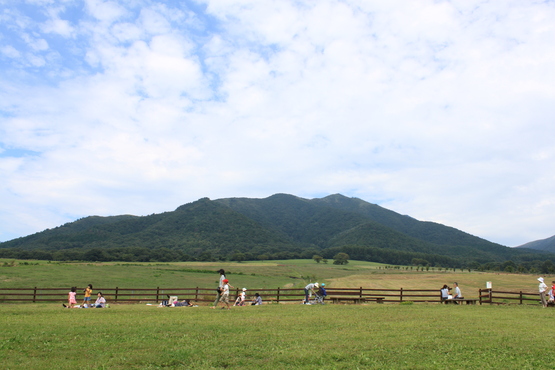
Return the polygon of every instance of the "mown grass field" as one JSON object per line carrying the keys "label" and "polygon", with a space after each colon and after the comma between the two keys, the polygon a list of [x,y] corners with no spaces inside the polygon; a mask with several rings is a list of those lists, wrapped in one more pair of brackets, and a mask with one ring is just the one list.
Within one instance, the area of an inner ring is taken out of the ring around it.
{"label": "mown grass field", "polygon": [[[318,263],[311,260],[295,260],[234,263],[230,262],[137,263],[63,263],[39,261],[16,261],[0,259],[0,287],[28,288],[37,286],[43,288],[73,286],[84,287],[91,282],[96,287],[144,288],[169,287],[177,288],[198,287],[213,287],[218,282],[218,275],[215,271],[224,268],[231,283],[237,287],[258,288],[302,288],[310,281],[324,282],[331,287],[359,287],[391,289],[440,289],[443,284],[452,285],[453,281],[458,281],[465,296],[474,297],[478,295],[478,289],[486,287],[486,282],[491,281],[495,290],[526,291],[536,291],[537,281],[535,275],[486,272],[450,271],[423,271],[396,269],[385,269],[385,265],[370,262],[352,261],[346,266]],[[555,279],[546,275],[546,282]],[[16,264],[10,268],[6,265]]]}
{"label": "mown grass field", "polygon": [[554,311],[534,306],[460,306],[431,304],[397,305],[327,305],[323,306],[277,305],[241,307],[230,310],[211,310],[206,307],[190,308],[161,308],[143,305],[117,305],[108,309],[83,309],[65,310],[52,304],[0,305],[0,361],[2,369],[149,369],[172,368],[195,369],[232,369],[247,368],[270,369],[439,369],[451,368],[522,369],[551,369],[555,360],[553,346],[555,335],[551,329],[555,323]]}
{"label": "mown grass field", "polygon": [[[0,304],[0,369],[67,369],[74,368],[97,369],[151,369],[172,368],[195,369],[232,369],[247,368],[270,369],[400,369],[488,368],[493,369],[551,369],[555,362],[554,339],[555,311],[538,305],[474,306],[427,304],[387,304],[306,306],[298,304],[269,304],[262,306],[235,307],[231,310],[214,310],[204,306],[192,308],[160,308],[143,304],[115,305],[108,309],[64,309],[58,304],[28,304]],[[490,280],[497,289],[536,291],[536,276],[470,272],[423,272],[383,269],[381,265],[353,261],[347,266],[319,265],[311,261],[275,261],[250,263],[102,264],[71,263],[67,264],[45,263],[0,267],[0,287],[54,287],[92,284],[96,286],[145,287],[168,286],[215,286],[218,276],[214,271],[221,267],[231,272],[229,277],[235,285],[255,288],[285,286],[301,287],[307,278],[325,282],[331,286],[342,287],[350,286],[433,289],[457,280],[466,296],[473,296]]]}

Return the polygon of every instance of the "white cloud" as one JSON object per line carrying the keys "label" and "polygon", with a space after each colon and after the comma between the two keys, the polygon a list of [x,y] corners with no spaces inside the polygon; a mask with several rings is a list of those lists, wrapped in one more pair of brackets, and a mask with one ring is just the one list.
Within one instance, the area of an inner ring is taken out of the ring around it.
{"label": "white cloud", "polygon": [[[9,204],[0,221],[18,233],[0,232],[0,240],[35,231],[91,214],[150,213],[168,210],[201,197],[266,196],[282,191],[306,197],[338,192],[361,198],[420,219],[441,222],[496,242],[515,245],[555,234],[551,215],[555,209],[552,190],[555,156],[552,148],[555,92],[553,3],[457,1],[374,2],[360,1],[205,1],[206,12],[195,13],[180,2],[147,0],[139,2],[85,0],[85,13],[76,18],[53,2],[36,2],[48,19],[36,27],[31,15],[19,14],[16,8],[4,10],[1,16],[13,26],[0,46],[4,60],[20,60],[0,73],[0,146],[32,150],[40,154],[16,159],[0,155],[0,195]],[[37,207],[41,217],[28,217]],[[25,49],[14,42],[25,40]],[[18,229],[12,223],[28,225]]]}
{"label": "white cloud", "polygon": [[92,0],[85,0],[86,8],[90,15],[100,21],[104,24],[106,23],[110,24],[124,16],[126,13],[123,2],[122,4],[116,1]]}
{"label": "white cloud", "polygon": [[20,58],[21,55],[17,49],[10,45],[8,45],[1,48],[0,47],[0,52],[4,55],[10,58]]}

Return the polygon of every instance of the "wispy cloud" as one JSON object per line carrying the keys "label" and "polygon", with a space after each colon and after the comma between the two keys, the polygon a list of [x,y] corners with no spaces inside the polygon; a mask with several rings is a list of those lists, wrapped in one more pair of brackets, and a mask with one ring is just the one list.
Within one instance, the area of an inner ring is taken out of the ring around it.
{"label": "wispy cloud", "polygon": [[202,197],[267,196],[280,191],[309,198],[337,192],[363,199],[419,219],[440,222],[502,244],[515,245],[555,234],[553,185],[555,181],[554,118],[555,95],[554,2],[415,1],[411,2],[321,1],[101,1],[28,1],[0,3],[0,194],[4,206],[0,212],[0,240],[7,240],[88,215],[145,214],[169,210]]}

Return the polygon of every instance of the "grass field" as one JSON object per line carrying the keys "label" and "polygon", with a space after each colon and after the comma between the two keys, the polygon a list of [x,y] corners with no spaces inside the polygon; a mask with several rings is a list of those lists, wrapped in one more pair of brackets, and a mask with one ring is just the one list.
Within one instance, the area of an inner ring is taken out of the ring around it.
{"label": "grass field", "polygon": [[[270,369],[425,369],[463,368],[518,369],[551,369],[555,362],[554,339],[555,311],[537,305],[465,306],[431,304],[371,304],[364,305],[340,305],[308,306],[297,304],[270,304],[254,307],[235,307],[231,310],[212,310],[205,306],[190,308],[160,308],[143,304],[115,305],[108,309],[64,309],[58,304],[0,304],[0,369],[66,369],[75,368],[98,369],[149,369],[172,368],[195,369],[232,369],[247,368]],[[231,272],[229,277],[235,285],[259,288],[284,286],[301,287],[307,279],[315,279],[337,287],[359,286],[385,288],[408,288],[437,289],[444,283],[459,281],[465,296],[473,296],[490,280],[497,289],[536,291],[536,276],[528,275],[467,272],[423,272],[383,269],[381,265],[354,261],[345,266],[324,265],[305,260],[248,263],[97,264],[75,263],[63,264],[40,262],[36,265],[16,264],[0,268],[0,287],[54,287],[92,284],[96,286],[145,287],[168,286],[215,286],[218,276],[214,271],[222,267]]]}
{"label": "grass field", "polygon": [[143,305],[117,305],[108,309],[82,309],[66,310],[50,304],[30,305],[0,305],[1,334],[0,359],[2,369],[70,369],[75,368],[98,369],[158,369],[162,368],[215,369],[257,368],[262,369],[365,369],[369,368],[406,369],[482,368],[499,369],[552,369],[555,358],[553,347],[555,335],[551,329],[555,323],[554,312],[533,306],[461,306],[430,304],[398,305],[327,305],[323,306],[277,305],[243,307],[226,310],[211,310],[206,307],[190,308],[161,308]]}
{"label": "grass field", "polygon": [[[174,288],[203,287],[213,287],[218,281],[217,269],[223,268],[228,272],[227,276],[235,287],[262,288],[302,288],[310,281],[325,282],[330,287],[360,287],[390,289],[440,289],[443,284],[451,285],[454,281],[458,281],[465,296],[476,297],[480,288],[486,288],[486,281],[492,281],[494,289],[516,291],[536,291],[537,281],[535,275],[484,272],[450,271],[421,271],[397,269],[385,269],[385,265],[370,262],[352,261],[346,266],[318,263],[311,260],[296,260],[235,263],[225,262],[141,263],[48,263],[44,261],[13,261],[0,259],[0,287],[20,288],[39,287],[43,288],[73,286],[84,287],[91,282],[96,287],[143,288],[170,287]],[[546,282],[553,280],[551,276],[546,276]],[[8,267],[12,262],[15,266]]]}

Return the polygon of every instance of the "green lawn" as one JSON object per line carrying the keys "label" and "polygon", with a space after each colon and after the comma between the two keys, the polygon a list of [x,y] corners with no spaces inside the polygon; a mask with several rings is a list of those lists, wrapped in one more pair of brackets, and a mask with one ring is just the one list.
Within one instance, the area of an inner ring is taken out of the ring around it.
{"label": "green lawn", "polygon": [[427,304],[401,305],[328,305],[322,306],[284,305],[269,305],[253,307],[237,307],[230,310],[213,310],[206,307],[188,308],[161,308],[143,305],[116,305],[108,309],[66,309],[50,304],[0,305],[0,358],[3,369],[85,368],[90,369],[147,369],[170,368],[205,369],[237,369],[241,368],[280,369],[294,368],[303,369],[431,369],[460,368],[525,369],[552,368],[555,358],[553,349],[555,316],[553,310],[534,306],[462,306]]}
{"label": "green lawn", "polygon": [[[237,307],[229,311],[209,309],[205,306],[193,308],[160,308],[143,304],[115,305],[108,309],[63,309],[60,304],[29,304],[0,304],[0,361],[2,369],[88,369],[147,369],[170,368],[197,369],[233,369],[246,368],[269,369],[430,369],[463,368],[522,369],[553,368],[555,353],[553,349],[555,314],[552,308],[542,309],[540,305],[474,306],[427,304],[389,304],[304,306],[299,304],[272,304],[256,307]],[[233,286],[250,288],[302,287],[309,281],[325,282],[331,287],[342,287],[438,289],[445,283],[459,282],[466,298],[476,297],[479,288],[484,288],[486,281],[492,281],[495,289],[536,292],[537,276],[529,275],[451,271],[418,272],[404,269],[384,269],[383,265],[354,261],[345,266],[317,263],[310,260],[252,262],[156,263],[133,264],[121,263],[57,263],[0,260],[0,288],[84,286],[91,282],[95,287],[145,288],[164,287],[168,288],[215,287],[218,279],[217,269],[225,268]]]}
{"label": "green lawn", "polygon": [[[370,262],[352,261],[347,265],[341,266],[322,263],[318,264],[311,260],[264,261],[258,262],[192,262],[170,263],[66,263],[38,261],[13,261],[0,259],[0,288],[24,288],[37,287],[41,288],[84,287],[90,283],[99,288],[154,288],[158,287],[171,288],[212,287],[217,285],[218,278],[217,269],[224,268],[228,273],[228,277],[233,286],[252,288],[302,288],[310,281],[326,282],[329,287],[360,287],[386,289],[440,289],[443,284],[451,285],[455,281],[459,282],[464,295],[469,297],[476,297],[480,288],[486,288],[486,281],[492,281],[495,290],[535,292],[537,287],[537,275],[484,272],[450,271],[446,272],[385,269],[384,265]],[[546,276],[546,281],[555,280],[553,277]]]}

